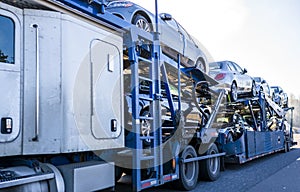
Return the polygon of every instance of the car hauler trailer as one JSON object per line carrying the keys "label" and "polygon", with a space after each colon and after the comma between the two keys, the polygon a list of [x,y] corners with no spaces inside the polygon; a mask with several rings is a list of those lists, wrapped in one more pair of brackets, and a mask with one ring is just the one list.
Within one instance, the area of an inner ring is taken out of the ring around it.
{"label": "car hauler trailer", "polygon": [[[293,122],[293,117],[290,118],[290,124],[286,118],[286,114],[291,110],[291,116],[294,109],[293,107],[287,108],[281,108],[266,95],[261,91],[258,96],[259,97],[242,99],[236,102],[225,105],[226,118],[222,117],[218,119],[220,127],[218,141],[219,150],[226,153],[225,157],[225,162],[230,163],[237,163],[241,164],[254,159],[280,151],[288,152],[292,146],[297,144],[293,138],[292,126]],[[225,119],[225,122],[221,121]]]}
{"label": "car hauler trailer", "polygon": [[[209,179],[214,180],[218,178],[220,169],[220,158],[226,153],[219,153],[215,143],[218,134],[217,129],[212,129],[214,121],[224,97],[224,91],[213,91],[209,87],[217,83],[196,68],[181,68],[179,55],[177,62],[163,55],[160,49],[158,33],[151,34],[142,31],[105,11],[103,1],[95,0],[23,0],[17,1],[1,0],[0,5],[1,38],[0,85],[3,94],[0,98],[1,131],[0,136],[0,191],[92,191],[113,188],[115,184],[115,177],[122,171],[132,176],[132,190],[137,191],[174,181],[176,185],[185,190],[193,189],[197,183],[199,171]],[[128,108],[124,100],[124,81],[123,76],[126,71],[130,75],[130,103],[131,123],[125,124]],[[140,101],[147,101],[149,105],[147,113],[140,113]],[[141,96],[142,81],[149,82],[145,96]],[[177,86],[177,95],[173,95],[169,80]],[[143,129],[143,122],[148,122],[147,129]],[[200,105],[202,99],[211,101]],[[167,109],[164,111],[162,106],[163,100]],[[181,87],[186,87],[187,94]]]}

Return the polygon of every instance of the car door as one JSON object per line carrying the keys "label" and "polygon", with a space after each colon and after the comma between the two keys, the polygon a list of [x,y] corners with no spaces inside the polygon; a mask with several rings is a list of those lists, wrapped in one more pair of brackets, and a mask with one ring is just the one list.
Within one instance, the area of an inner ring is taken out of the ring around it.
{"label": "car door", "polygon": [[[169,48],[170,48],[181,54],[183,54],[184,46],[184,37],[180,32],[176,21],[168,14],[160,14],[161,19],[162,19],[160,35],[162,43]],[[167,51],[168,53],[168,49],[163,51]]]}
{"label": "car door", "polygon": [[238,87],[241,87],[241,83],[238,71],[237,70],[233,63],[229,61],[226,62],[228,69],[229,69],[231,74],[230,74],[232,77],[232,81],[233,81],[235,80],[237,83],[238,92],[240,88]]}
{"label": "car door", "polygon": [[[191,37],[183,27],[178,23],[179,28],[179,32],[182,34],[184,43],[183,50],[183,55],[189,59],[193,61],[193,65],[196,62],[197,58],[200,53],[199,54],[198,48]],[[191,67],[193,66],[192,64]]]}
{"label": "car door", "polygon": [[232,72],[233,75],[235,80],[236,80],[237,84],[238,93],[239,92],[241,92],[243,90],[244,84],[243,78],[241,72],[242,71],[237,70],[240,68],[237,68],[234,62],[229,62],[227,63]]}
{"label": "car door", "polygon": [[233,64],[236,69],[237,73],[239,77],[241,87],[240,88],[241,91],[247,91],[251,90],[252,86],[252,80],[250,76],[246,74],[244,70],[237,64],[233,62]]}

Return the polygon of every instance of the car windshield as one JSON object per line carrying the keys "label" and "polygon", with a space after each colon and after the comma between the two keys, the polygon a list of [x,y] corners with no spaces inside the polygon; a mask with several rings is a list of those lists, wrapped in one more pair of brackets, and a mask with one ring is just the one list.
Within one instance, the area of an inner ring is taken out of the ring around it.
{"label": "car windshield", "polygon": [[223,65],[223,63],[219,62],[213,62],[215,63],[210,63],[209,65],[209,69],[212,70],[221,70]]}
{"label": "car windshield", "polygon": [[274,91],[275,92],[279,92],[279,91],[278,87],[271,87]]}
{"label": "car windshield", "polygon": [[259,77],[254,77],[255,82],[261,82],[261,78]]}

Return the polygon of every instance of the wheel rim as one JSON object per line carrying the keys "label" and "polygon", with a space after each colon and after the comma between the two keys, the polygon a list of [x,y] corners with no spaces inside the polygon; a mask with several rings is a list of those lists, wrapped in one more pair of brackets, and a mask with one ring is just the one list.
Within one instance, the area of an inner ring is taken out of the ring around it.
{"label": "wheel rim", "polygon": [[232,133],[228,133],[227,139],[227,143],[233,142],[233,137]]}
{"label": "wheel rim", "polygon": [[[150,135],[151,128],[150,121],[146,119],[144,119],[143,121],[142,119],[141,126],[141,135],[145,137],[149,137]],[[149,117],[150,116],[148,112],[145,112],[144,115],[145,117]],[[150,139],[147,139],[144,141],[149,142],[150,142]]]}
{"label": "wheel rim", "polygon": [[236,101],[238,96],[237,93],[237,87],[235,83],[233,83],[231,89],[231,94],[233,101]]}
{"label": "wheel rim", "polygon": [[142,29],[147,32],[150,32],[151,30],[151,28],[148,22],[143,19],[140,19],[136,21],[136,25],[137,27]]}
{"label": "wheel rim", "polygon": [[[213,157],[215,158],[210,158],[209,161],[209,167],[212,173],[215,174],[217,173],[218,169],[218,157]],[[212,150],[211,155],[216,154],[216,153],[217,152],[213,151]]]}
{"label": "wheel rim", "polygon": [[[183,175],[186,181],[190,182],[191,181],[195,178],[194,177],[196,170],[196,165],[194,161],[193,162],[185,163],[183,165],[183,171],[184,175]],[[185,158],[186,159],[195,157],[191,155],[187,155]]]}
{"label": "wheel rim", "polygon": [[206,68],[203,62],[199,60],[198,60],[196,64],[196,67],[203,71],[204,72],[206,72]]}

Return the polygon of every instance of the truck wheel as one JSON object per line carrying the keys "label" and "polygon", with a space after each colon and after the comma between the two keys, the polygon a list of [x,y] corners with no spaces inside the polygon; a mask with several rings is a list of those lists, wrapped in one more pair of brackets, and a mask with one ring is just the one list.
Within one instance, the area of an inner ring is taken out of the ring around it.
{"label": "truck wheel", "polygon": [[[174,182],[176,188],[182,190],[191,190],[195,188],[197,184],[198,180],[199,169],[199,165],[197,161],[192,161],[194,162],[190,162],[186,163],[180,162],[179,169],[179,179]],[[185,159],[197,157],[197,154],[195,150],[192,146],[188,145],[181,154],[181,156],[182,160],[186,160]]]}
{"label": "truck wheel", "polygon": [[122,168],[118,166],[115,166],[115,182],[119,182],[117,181],[120,180],[122,176],[123,172]]}
{"label": "truck wheel", "polygon": [[[214,181],[218,179],[220,175],[220,157],[213,157],[215,158],[210,158],[199,162],[200,166],[200,177],[210,181]],[[211,155],[220,153],[219,152],[217,146],[214,144],[212,144],[208,150],[206,154],[207,155]]]}
{"label": "truck wheel", "polygon": [[286,153],[290,151],[290,142],[285,142],[285,146],[284,151]]}

